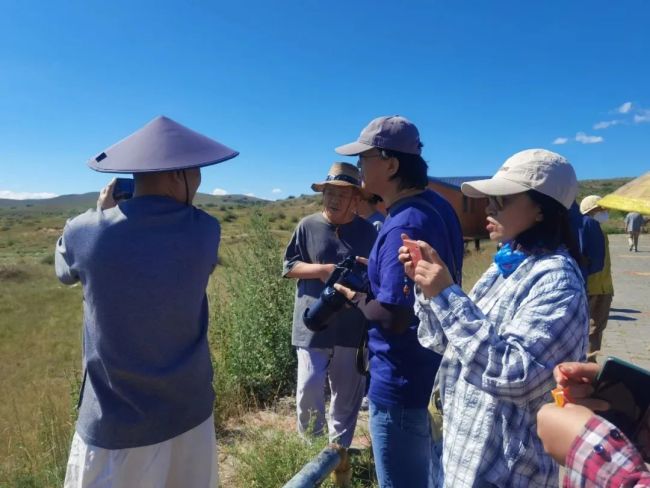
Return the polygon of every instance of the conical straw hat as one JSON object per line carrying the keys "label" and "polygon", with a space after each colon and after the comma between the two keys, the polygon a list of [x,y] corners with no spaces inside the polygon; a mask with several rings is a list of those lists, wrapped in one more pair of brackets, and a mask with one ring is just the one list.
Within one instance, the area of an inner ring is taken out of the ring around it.
{"label": "conical straw hat", "polygon": [[93,169],[100,172],[119,173],[138,173],[168,171],[200,167],[216,164],[238,156],[238,152],[214,140],[196,132],[164,116],[159,116],[137,131],[113,145],[88,161],[88,165]]}

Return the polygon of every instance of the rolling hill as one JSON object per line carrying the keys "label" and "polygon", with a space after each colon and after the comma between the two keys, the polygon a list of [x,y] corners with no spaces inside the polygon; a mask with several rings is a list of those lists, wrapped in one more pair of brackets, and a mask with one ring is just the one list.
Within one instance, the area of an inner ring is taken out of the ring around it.
{"label": "rolling hill", "polygon": [[[91,192],[89,193],[64,195],[47,199],[32,199],[24,200],[0,199],[0,209],[10,209],[14,210],[25,209],[33,209],[41,211],[66,211],[70,210],[91,208],[95,207],[99,192]],[[225,205],[244,206],[265,204],[270,201],[243,195],[227,195],[221,196],[199,193],[196,197],[194,202],[196,206]]]}

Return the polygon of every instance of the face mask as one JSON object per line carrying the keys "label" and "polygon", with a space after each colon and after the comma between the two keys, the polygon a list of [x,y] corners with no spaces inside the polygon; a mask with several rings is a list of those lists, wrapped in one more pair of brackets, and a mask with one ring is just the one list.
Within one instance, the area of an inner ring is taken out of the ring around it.
{"label": "face mask", "polygon": [[603,223],[607,221],[609,217],[608,213],[607,211],[603,211],[596,214],[595,214],[593,218],[600,223]]}
{"label": "face mask", "polygon": [[515,271],[520,264],[527,258],[527,254],[519,250],[512,250],[510,243],[505,243],[494,256],[494,261],[501,275],[506,278]]}

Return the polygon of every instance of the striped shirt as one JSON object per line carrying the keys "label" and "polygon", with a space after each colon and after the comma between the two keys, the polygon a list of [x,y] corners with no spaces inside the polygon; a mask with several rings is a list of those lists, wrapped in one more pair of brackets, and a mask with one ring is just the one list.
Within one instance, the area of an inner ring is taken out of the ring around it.
{"label": "striped shirt", "polygon": [[442,354],[443,358],[436,381],[440,388],[444,419],[442,469],[438,486],[458,488],[480,486],[490,483],[502,487],[558,487],[558,466],[544,451],[541,441],[536,434],[536,413],[541,405],[551,400],[550,391],[555,385],[552,373],[554,366],[563,361],[584,360],[588,342],[588,307],[580,271],[570,256],[563,251],[553,254],[529,255],[507,279],[502,279],[495,265],[489,268],[468,296],[455,284],[428,301],[418,289],[415,311],[420,320],[418,336],[422,345]]}

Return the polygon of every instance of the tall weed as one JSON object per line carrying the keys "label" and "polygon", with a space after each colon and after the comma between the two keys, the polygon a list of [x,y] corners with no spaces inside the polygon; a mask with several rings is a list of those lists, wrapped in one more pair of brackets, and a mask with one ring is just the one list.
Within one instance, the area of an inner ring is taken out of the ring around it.
{"label": "tall weed", "polygon": [[247,239],[233,248],[224,250],[229,267],[222,280],[215,280],[210,294],[213,313],[210,339],[213,351],[215,370],[215,388],[217,392],[217,406],[215,414],[218,422],[228,417],[228,413],[243,406],[261,406],[271,403],[278,397],[290,393],[295,383],[296,359],[291,343],[291,333],[294,281],[282,279],[282,244],[273,236],[267,218],[257,212],[251,218]]}

